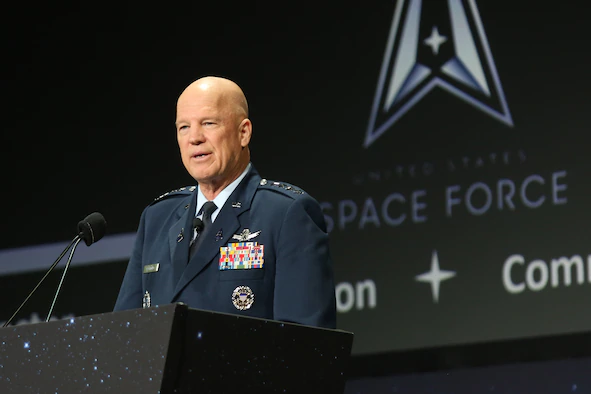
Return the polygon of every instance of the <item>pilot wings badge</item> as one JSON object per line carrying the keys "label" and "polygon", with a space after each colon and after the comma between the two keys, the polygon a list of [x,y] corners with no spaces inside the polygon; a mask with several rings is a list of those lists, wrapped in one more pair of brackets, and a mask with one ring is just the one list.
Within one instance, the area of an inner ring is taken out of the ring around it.
{"label": "pilot wings badge", "polygon": [[240,242],[244,242],[249,241],[258,236],[261,232],[261,230],[251,233],[249,229],[245,228],[240,234],[234,234],[231,238],[237,240]]}

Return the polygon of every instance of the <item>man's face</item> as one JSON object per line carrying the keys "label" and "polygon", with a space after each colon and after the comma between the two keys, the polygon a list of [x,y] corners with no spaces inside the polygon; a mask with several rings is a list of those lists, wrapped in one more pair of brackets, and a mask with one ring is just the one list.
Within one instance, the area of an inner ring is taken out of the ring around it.
{"label": "man's face", "polygon": [[243,147],[247,146],[250,138],[250,132],[244,133],[244,125],[246,121],[250,126],[250,121],[239,115],[232,106],[231,102],[218,92],[210,90],[203,91],[198,89],[184,93],[178,102],[176,125],[178,142],[183,163],[190,175],[200,183],[206,185],[226,185],[239,176],[245,165],[243,155],[241,161],[241,154]]}

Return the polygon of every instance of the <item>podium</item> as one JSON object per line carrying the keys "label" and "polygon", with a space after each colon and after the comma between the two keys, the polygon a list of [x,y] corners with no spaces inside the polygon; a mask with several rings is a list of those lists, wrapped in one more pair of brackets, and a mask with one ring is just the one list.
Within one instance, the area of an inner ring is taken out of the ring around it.
{"label": "podium", "polygon": [[348,332],[194,309],[180,303],[163,306],[93,315],[43,323],[0,328],[0,393],[127,393],[180,393],[336,393],[343,394],[346,374],[354,335]]}

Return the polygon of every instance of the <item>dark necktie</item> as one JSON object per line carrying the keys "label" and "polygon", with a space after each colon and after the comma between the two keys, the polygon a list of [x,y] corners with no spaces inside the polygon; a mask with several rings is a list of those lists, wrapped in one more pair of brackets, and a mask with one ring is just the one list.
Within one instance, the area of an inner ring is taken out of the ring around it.
{"label": "dark necktie", "polygon": [[202,208],[202,221],[204,226],[202,230],[196,234],[196,238],[192,245],[190,249],[190,254],[189,259],[192,258],[199,245],[205,237],[205,235],[208,231],[212,224],[211,217],[212,213],[218,208],[213,201],[207,201]]}
{"label": "dark necktie", "polygon": [[217,209],[217,207],[213,201],[207,201],[204,205],[202,209],[203,214],[202,219],[202,220],[204,224],[204,231],[212,224],[211,217],[212,213]]}

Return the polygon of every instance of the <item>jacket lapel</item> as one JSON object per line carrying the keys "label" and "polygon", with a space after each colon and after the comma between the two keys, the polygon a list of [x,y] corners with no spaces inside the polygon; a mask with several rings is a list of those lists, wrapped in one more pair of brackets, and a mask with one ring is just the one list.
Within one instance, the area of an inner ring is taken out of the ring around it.
{"label": "jacket lapel", "polygon": [[[193,235],[193,219],[195,215],[197,193],[195,192],[192,196],[183,203],[181,208],[184,212],[178,211],[178,220],[173,224],[169,230],[168,238],[169,242],[171,263],[172,263],[173,283],[177,284],[186,267],[189,255],[189,245]],[[183,207],[189,204],[188,209]]]}
{"label": "jacket lapel", "polygon": [[[210,264],[219,253],[219,248],[226,245],[231,238],[237,231],[240,227],[239,216],[244,212],[250,209],[251,202],[261,179],[252,165],[251,170],[238,186],[225,203],[210,229],[205,231],[203,235],[204,237],[194,255],[182,273],[174,291],[172,300],[174,300],[187,284],[197,276],[204,268]],[[184,262],[188,260],[188,242],[187,247],[183,247]],[[233,206],[235,202],[241,202],[239,207]],[[175,264],[177,258],[175,254]],[[182,248],[177,247],[177,250]]]}

